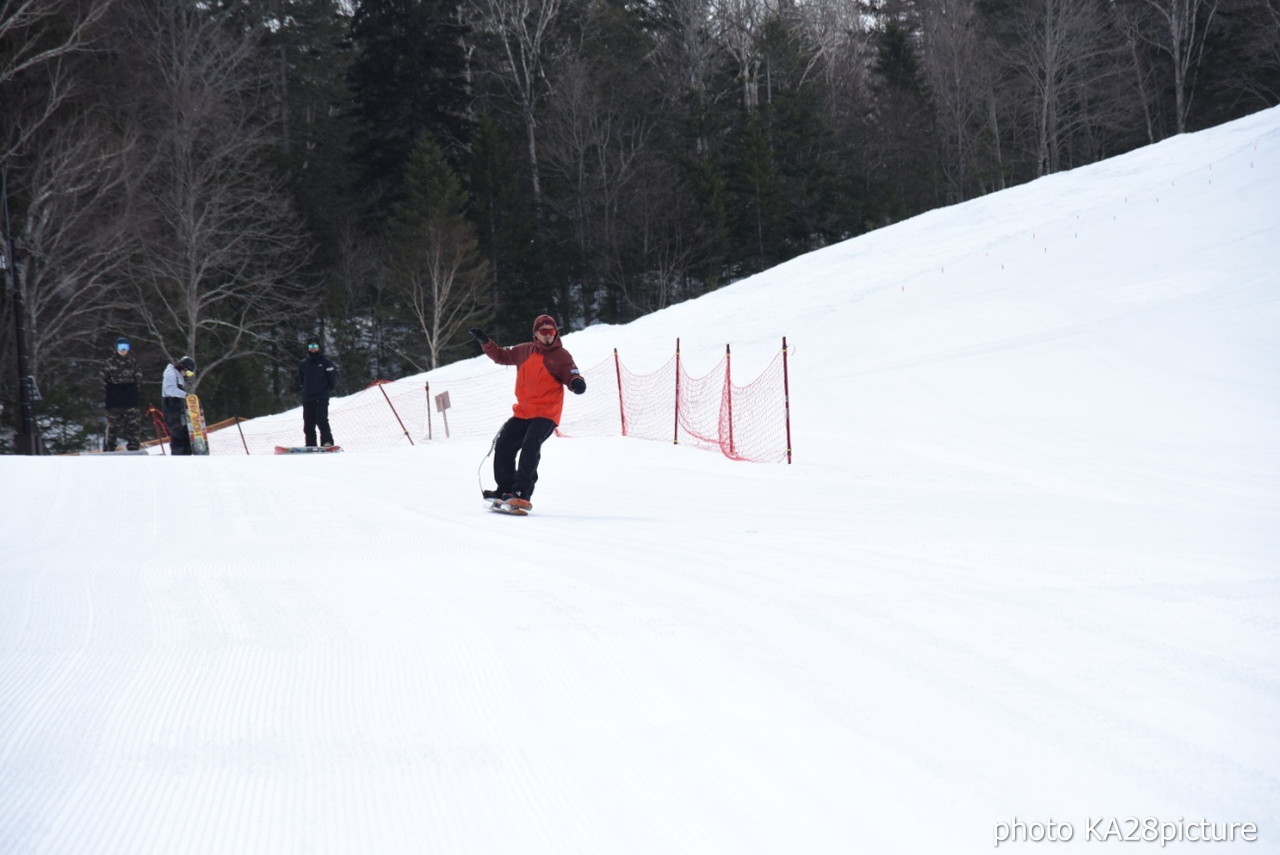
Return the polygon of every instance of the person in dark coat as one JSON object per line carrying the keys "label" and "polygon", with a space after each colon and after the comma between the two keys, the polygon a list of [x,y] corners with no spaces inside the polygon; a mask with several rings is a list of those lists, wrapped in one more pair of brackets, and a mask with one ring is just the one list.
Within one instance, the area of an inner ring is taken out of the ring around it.
{"label": "person in dark coat", "polygon": [[584,394],[587,385],[569,352],[562,345],[555,320],[545,313],[536,318],[533,325],[533,341],[502,348],[478,327],[469,330],[487,356],[498,364],[517,367],[513,416],[504,423],[495,440],[493,469],[497,486],[496,490],[481,490],[485,500],[504,502],[515,509],[526,512],[532,509],[530,499],[538,478],[541,446],[555,430],[560,421],[566,385],[574,394]]}
{"label": "person in dark coat", "polygon": [[320,445],[330,447],[334,445],[328,414],[329,400],[336,388],[337,368],[324,354],[319,338],[312,337],[307,342],[307,356],[301,361],[298,372],[298,387],[302,399],[305,446],[316,447],[318,428]]}
{"label": "person in dark coat", "polygon": [[135,451],[140,449],[141,426],[140,372],[136,358],[132,355],[130,339],[121,337],[116,340],[114,354],[105,361],[102,370],[107,427],[103,451],[114,452],[119,441],[125,442],[128,450]]}

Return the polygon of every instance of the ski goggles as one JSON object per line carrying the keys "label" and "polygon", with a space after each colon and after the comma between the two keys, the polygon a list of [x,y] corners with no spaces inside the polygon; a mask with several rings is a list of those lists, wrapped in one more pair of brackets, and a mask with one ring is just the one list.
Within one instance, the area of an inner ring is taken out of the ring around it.
{"label": "ski goggles", "polygon": [[557,331],[555,327],[543,327],[537,330],[538,335],[555,335]]}
{"label": "ski goggles", "polygon": [[126,344],[120,344],[116,346],[117,352],[130,352],[130,345]]}
{"label": "ski goggles", "polygon": [[310,344],[306,346],[309,351],[319,351],[319,344]]}

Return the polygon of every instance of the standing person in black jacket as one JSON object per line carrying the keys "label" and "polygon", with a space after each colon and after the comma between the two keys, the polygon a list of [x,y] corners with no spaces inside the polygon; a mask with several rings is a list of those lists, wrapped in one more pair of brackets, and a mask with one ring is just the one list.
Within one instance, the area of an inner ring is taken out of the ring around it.
{"label": "standing person in black jacket", "polygon": [[325,447],[332,447],[334,443],[328,416],[329,399],[336,388],[337,368],[324,354],[319,339],[312,336],[307,343],[307,357],[301,361],[298,373],[298,385],[302,398],[305,445],[311,447],[316,446],[316,433],[318,427],[320,444]]}

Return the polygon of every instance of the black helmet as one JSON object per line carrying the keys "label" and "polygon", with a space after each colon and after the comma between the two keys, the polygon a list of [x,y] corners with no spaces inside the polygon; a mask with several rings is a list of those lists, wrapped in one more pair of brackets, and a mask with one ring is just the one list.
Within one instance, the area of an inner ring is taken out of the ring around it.
{"label": "black helmet", "polygon": [[177,366],[187,371],[194,373],[196,370],[196,364],[193,358],[189,356],[184,356],[177,362]]}

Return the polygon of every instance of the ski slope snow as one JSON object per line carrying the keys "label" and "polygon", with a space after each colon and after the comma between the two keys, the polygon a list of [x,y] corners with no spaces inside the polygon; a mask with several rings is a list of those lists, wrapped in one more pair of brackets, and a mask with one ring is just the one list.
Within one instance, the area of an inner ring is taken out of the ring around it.
{"label": "ski slope snow", "polygon": [[[637,369],[665,363],[678,336],[690,371],[713,365],[732,342],[736,377],[752,378],[789,338],[794,465],[739,464],[707,451],[624,438],[550,439],[532,517],[490,515],[477,499],[488,441],[439,439],[409,447],[323,456],[0,458],[0,853],[627,853],[970,853],[1000,851],[1280,852],[1280,110],[1274,110],[925,215],[793,260],[709,295],[620,326],[595,326],[565,337],[580,366],[596,364],[618,346]],[[439,370],[459,377],[490,367],[478,358]]]}

